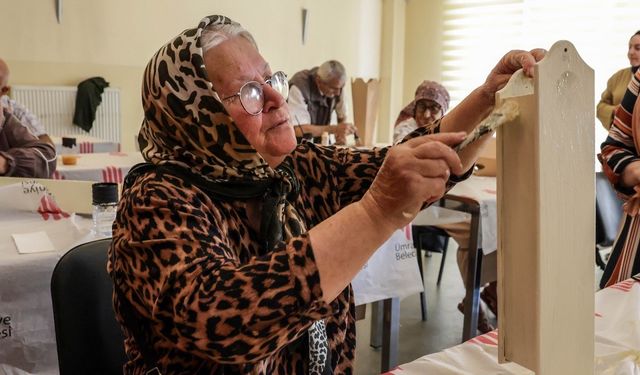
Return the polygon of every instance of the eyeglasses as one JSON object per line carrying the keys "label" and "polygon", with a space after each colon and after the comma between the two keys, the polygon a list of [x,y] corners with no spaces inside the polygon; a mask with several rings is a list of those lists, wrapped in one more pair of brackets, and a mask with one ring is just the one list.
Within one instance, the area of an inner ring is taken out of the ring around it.
{"label": "eyeglasses", "polygon": [[264,92],[262,85],[267,84],[280,94],[285,100],[288,98],[289,86],[286,73],[278,71],[263,83],[255,81],[250,81],[245,83],[236,94],[223,98],[223,101],[229,100],[237,96],[238,97],[243,108],[247,113],[254,116],[260,114],[264,107]]}
{"label": "eyeglasses", "polygon": [[429,101],[418,101],[418,103],[416,103],[416,112],[421,111],[419,112],[424,112],[428,110],[432,113],[440,112],[443,108],[437,103]]}

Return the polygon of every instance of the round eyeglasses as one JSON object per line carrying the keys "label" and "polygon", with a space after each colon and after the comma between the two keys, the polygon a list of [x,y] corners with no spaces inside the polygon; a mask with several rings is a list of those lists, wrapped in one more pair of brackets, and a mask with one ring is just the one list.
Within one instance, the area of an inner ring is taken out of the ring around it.
{"label": "round eyeglasses", "polygon": [[222,99],[224,101],[232,99],[237,96],[244,110],[251,115],[257,115],[261,113],[264,107],[264,92],[262,85],[267,84],[280,94],[285,100],[288,98],[289,86],[286,73],[278,71],[263,83],[252,81],[246,82],[240,89],[238,93],[229,96]]}

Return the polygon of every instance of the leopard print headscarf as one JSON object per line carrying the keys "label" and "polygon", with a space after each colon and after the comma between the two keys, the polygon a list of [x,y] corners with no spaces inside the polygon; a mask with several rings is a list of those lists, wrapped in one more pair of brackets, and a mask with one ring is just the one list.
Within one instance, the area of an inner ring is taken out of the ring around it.
{"label": "leopard print headscarf", "polygon": [[[271,168],[242,134],[217,97],[207,76],[200,37],[208,25],[236,23],[225,16],[210,16],[201,20],[197,28],[184,31],[160,49],[152,58],[145,70],[142,91],[142,98],[145,116],[138,138],[143,157],[150,163],[162,166],[177,166],[204,180],[211,191],[223,186],[221,195],[231,198],[246,199],[248,194],[254,198],[262,198],[262,194],[276,193],[283,197],[296,193],[297,182],[293,173],[285,163],[277,168]],[[274,196],[272,208],[267,205],[263,211],[272,211],[272,215],[263,215],[262,231],[268,251],[280,240],[301,234],[298,229],[295,234],[287,223],[292,219],[299,224],[295,227],[304,230],[304,225],[296,211],[288,201]]]}
{"label": "leopard print headscarf", "polygon": [[207,26],[214,24],[231,24],[236,23],[225,16],[210,16],[201,20],[197,28],[184,31],[160,49],[152,58],[145,70],[142,91],[142,98],[145,117],[138,138],[141,151],[145,159],[154,164],[177,164],[211,181],[238,179],[259,180],[276,176],[275,172],[247,141],[216,97],[212,85],[207,76],[200,37]]}

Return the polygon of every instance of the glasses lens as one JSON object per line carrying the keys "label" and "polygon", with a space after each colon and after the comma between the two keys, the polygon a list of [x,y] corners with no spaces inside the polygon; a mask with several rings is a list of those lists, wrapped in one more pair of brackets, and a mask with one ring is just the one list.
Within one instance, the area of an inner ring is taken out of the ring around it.
{"label": "glasses lens", "polygon": [[281,71],[274,73],[269,81],[269,83],[273,89],[280,93],[285,100],[288,98],[289,88],[287,77],[285,73]]}
{"label": "glasses lens", "polygon": [[261,112],[263,107],[263,92],[262,88],[260,84],[252,81],[247,83],[243,86],[240,91],[240,99],[241,103],[246,111],[250,114],[255,115]]}

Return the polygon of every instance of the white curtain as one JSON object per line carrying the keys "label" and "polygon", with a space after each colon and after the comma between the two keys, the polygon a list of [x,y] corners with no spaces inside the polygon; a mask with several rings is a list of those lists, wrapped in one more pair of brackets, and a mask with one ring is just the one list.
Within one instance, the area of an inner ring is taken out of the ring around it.
{"label": "white curtain", "polygon": [[[481,84],[501,56],[510,49],[529,49],[537,47],[548,48],[557,40],[569,40],[574,44],[583,59],[595,72],[595,89],[594,98],[597,103],[609,77],[619,69],[630,66],[627,56],[629,38],[640,29],[640,1],[585,0],[444,0],[443,70],[443,83],[451,93],[452,105],[456,104],[474,88]],[[594,118],[597,149],[606,136],[606,132]]]}

